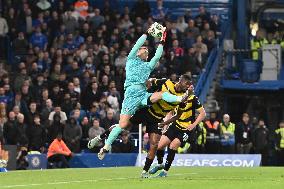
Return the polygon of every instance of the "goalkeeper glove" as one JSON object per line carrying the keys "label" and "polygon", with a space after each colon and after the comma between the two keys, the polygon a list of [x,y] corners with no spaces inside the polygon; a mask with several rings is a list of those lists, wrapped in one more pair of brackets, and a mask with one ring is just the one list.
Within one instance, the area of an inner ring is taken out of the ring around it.
{"label": "goalkeeper glove", "polygon": [[165,30],[163,32],[161,39],[160,38],[160,42],[163,46],[165,44],[166,36],[167,36],[166,27]]}

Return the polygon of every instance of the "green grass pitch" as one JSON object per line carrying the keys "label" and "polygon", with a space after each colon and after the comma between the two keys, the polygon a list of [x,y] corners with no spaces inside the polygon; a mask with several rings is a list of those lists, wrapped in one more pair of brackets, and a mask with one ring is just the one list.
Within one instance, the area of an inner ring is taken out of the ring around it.
{"label": "green grass pitch", "polygon": [[284,188],[284,168],[278,167],[237,168],[225,167],[210,168],[208,167],[173,167],[169,172],[168,177],[164,178],[159,178],[141,179],[140,177],[141,169],[137,167],[123,167],[121,168],[67,169],[41,170],[31,171],[12,171],[5,173],[0,173],[0,189],[5,188],[30,189],[105,189],[137,189],[145,189],[149,188],[154,189],[165,189],[169,188],[174,189],[236,189],[251,189],[255,188],[260,189],[271,189]]}

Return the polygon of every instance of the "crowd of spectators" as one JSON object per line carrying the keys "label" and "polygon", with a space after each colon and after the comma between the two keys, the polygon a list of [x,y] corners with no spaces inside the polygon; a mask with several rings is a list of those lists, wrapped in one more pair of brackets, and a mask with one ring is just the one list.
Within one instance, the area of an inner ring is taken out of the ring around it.
{"label": "crowd of spectators", "polygon": [[[32,0],[11,1],[1,1],[0,32],[0,52],[2,60],[0,66],[0,139],[4,144],[25,147],[30,151],[47,152],[48,145],[52,143],[60,133],[71,152],[78,153],[85,149],[88,140],[102,133],[112,125],[118,121],[121,102],[123,98],[123,86],[125,75],[125,67],[127,55],[133,44],[147,29],[153,22],[158,21],[167,27],[168,36],[163,55],[152,76],[157,78],[168,77],[174,81],[178,80],[178,75],[188,73],[195,75],[200,74],[211,50],[215,47],[217,36],[220,32],[221,23],[217,15],[211,15],[202,5],[197,16],[193,17],[190,11],[176,20],[168,16],[168,10],[163,4],[163,0],[157,0],[157,7],[150,7],[147,1],[138,0],[133,7],[124,7],[123,13],[111,8],[109,1],[105,1],[102,9],[89,5],[86,0],[71,1],[55,0],[51,1],[45,0],[36,1]],[[121,142],[114,148],[116,152],[133,152],[133,145],[129,143],[130,133],[126,132],[122,136]],[[6,37],[10,39],[13,56],[13,62],[7,62],[5,42]],[[149,37],[146,42],[152,57],[157,42],[153,37]]]}

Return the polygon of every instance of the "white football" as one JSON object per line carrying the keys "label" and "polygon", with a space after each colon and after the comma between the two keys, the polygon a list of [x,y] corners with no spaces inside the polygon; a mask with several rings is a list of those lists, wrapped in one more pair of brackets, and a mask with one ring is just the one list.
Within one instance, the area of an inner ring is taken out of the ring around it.
{"label": "white football", "polygon": [[150,27],[148,31],[149,34],[153,36],[153,37],[160,38],[162,37],[164,30],[165,32],[166,27],[164,27],[160,24],[156,22],[154,23],[153,23]]}

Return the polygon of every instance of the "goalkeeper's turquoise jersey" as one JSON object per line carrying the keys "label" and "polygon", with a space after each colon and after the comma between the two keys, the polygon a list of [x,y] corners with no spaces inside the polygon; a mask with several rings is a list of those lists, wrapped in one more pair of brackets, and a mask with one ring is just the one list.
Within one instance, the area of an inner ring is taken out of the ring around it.
{"label": "goalkeeper's turquoise jersey", "polygon": [[135,45],[134,45],[127,58],[126,67],[126,79],[124,84],[124,88],[126,88],[132,85],[141,85],[139,84],[145,85],[145,83],[148,79],[150,75],[150,74],[155,67],[157,63],[162,55],[163,51],[163,45],[158,45],[155,55],[150,61],[151,62],[145,62],[138,57],[137,58],[137,53],[139,49],[144,43],[148,35],[144,34],[137,40],[137,41]]}

